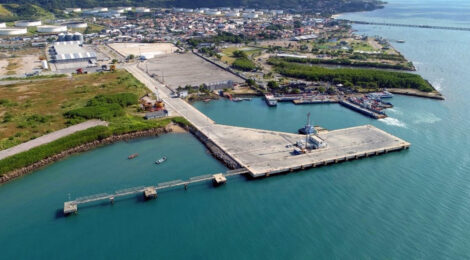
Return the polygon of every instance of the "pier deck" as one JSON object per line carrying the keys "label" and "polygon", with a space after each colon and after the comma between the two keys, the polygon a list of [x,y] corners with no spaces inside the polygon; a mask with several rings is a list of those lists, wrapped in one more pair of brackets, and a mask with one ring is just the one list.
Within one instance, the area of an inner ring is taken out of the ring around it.
{"label": "pier deck", "polygon": [[331,131],[318,135],[327,142],[328,146],[303,155],[292,155],[293,145],[300,140],[304,140],[306,136],[295,134],[230,126],[217,124],[198,110],[180,98],[170,98],[170,90],[152,78],[143,71],[135,66],[125,68],[154,92],[158,88],[159,95],[164,101],[168,108],[184,117],[198,130],[241,166],[249,170],[252,177],[268,176],[273,174],[322,165],[360,158],[408,148],[410,144],[375,127],[369,125]]}

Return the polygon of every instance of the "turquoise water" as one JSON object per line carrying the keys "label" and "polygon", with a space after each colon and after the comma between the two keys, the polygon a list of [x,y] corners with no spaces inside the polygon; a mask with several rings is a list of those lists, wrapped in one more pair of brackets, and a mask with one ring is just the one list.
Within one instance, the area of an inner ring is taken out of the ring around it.
{"label": "turquoise water", "polygon": [[[391,118],[375,121],[336,105],[295,106],[291,104],[281,104],[276,108],[269,108],[259,99],[238,103],[224,101],[197,103],[196,107],[219,123],[284,131],[294,131],[304,124],[306,112],[311,112],[314,123],[330,129],[335,129],[365,124],[372,124],[412,143],[411,150],[291,174],[251,181],[238,177],[229,180],[228,184],[216,189],[207,184],[190,187],[188,191],[181,190],[161,193],[157,200],[144,203],[136,196],[112,205],[97,205],[79,208],[79,215],[64,219],[58,213],[69,194],[72,198],[135,186],[145,185],[227,170],[220,163],[212,158],[198,141],[188,134],[174,134],[119,143],[74,156],[0,187],[0,246],[2,259],[77,259],[81,258],[102,259],[154,258],[161,259],[287,259],[342,258],[363,259],[415,259],[470,258],[470,172],[469,101],[470,32],[463,32],[370,26],[356,26],[360,33],[406,40],[406,44],[394,44],[402,53],[416,64],[419,73],[439,88],[448,100],[444,101],[398,96],[391,100],[395,107],[387,112]],[[368,13],[348,14],[350,18],[375,21],[470,26],[470,7],[467,1],[412,1],[394,0],[384,9]],[[158,167],[152,162],[164,154],[170,159]],[[136,152],[141,155],[129,162],[125,157]]]}

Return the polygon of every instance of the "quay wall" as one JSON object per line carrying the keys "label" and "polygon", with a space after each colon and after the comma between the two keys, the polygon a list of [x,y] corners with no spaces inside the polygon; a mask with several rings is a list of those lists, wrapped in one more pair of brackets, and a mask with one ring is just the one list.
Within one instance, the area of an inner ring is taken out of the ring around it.
{"label": "quay wall", "polygon": [[169,126],[162,128],[157,128],[118,135],[108,137],[101,140],[97,140],[84,144],[78,146],[61,152],[57,154],[22,168],[11,171],[0,176],[0,184],[13,180],[20,177],[31,173],[43,167],[65,158],[71,155],[91,150],[99,146],[111,144],[116,142],[128,140],[143,137],[156,136],[174,131]]}

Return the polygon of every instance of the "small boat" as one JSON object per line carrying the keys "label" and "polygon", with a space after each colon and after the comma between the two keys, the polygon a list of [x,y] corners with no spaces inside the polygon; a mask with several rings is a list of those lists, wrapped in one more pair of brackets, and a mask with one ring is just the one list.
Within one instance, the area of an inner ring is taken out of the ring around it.
{"label": "small boat", "polygon": [[232,101],[235,102],[239,102],[243,101],[243,99],[239,98],[233,98]]}
{"label": "small boat", "polygon": [[166,161],[167,159],[165,156],[161,158],[156,161],[155,160],[155,164],[160,164]]}
{"label": "small boat", "polygon": [[206,99],[202,101],[206,103],[211,101],[211,99]]}
{"label": "small boat", "polygon": [[135,153],[130,155],[129,154],[128,159],[132,159],[136,158],[139,154],[137,153]]}

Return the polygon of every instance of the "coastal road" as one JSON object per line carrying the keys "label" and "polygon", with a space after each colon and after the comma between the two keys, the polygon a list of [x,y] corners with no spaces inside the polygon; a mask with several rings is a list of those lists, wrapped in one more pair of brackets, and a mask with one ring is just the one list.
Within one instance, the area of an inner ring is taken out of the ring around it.
{"label": "coastal road", "polygon": [[74,133],[94,127],[99,126],[107,126],[108,124],[107,122],[99,120],[90,120],[85,122],[62,129],[45,135],[32,140],[10,148],[5,150],[0,151],[0,160],[17,154],[23,152],[27,151],[38,146],[52,142],[56,140]]}

